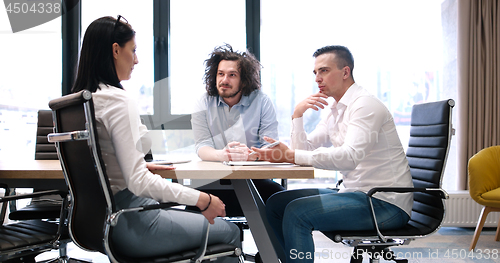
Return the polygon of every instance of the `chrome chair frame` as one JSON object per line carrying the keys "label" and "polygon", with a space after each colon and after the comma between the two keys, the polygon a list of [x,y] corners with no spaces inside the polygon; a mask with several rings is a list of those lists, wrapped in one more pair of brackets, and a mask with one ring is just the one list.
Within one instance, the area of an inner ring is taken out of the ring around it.
{"label": "chrome chair frame", "polygon": [[[419,134],[412,140],[406,154],[410,165],[410,169],[415,187],[410,188],[406,187],[376,187],[367,192],[374,225],[374,231],[322,231],[326,236],[334,241],[354,248],[354,252],[350,263],[362,262],[362,255],[365,251],[371,256],[370,263],[379,262],[380,257],[398,262],[408,262],[408,259],[397,259],[394,254],[389,248],[393,246],[406,245],[417,238],[422,238],[433,234],[439,230],[445,217],[445,200],[449,197],[447,193],[441,186],[452,136],[454,132],[452,125],[452,109],[456,103],[451,99],[442,101],[415,105],[412,111],[412,120],[417,108],[426,114],[419,113],[419,118],[427,114],[432,116],[432,110],[440,111],[444,114],[448,114],[446,120],[436,120],[435,127],[426,129],[425,125],[419,124],[414,126],[412,121],[412,127],[416,127],[414,132]],[[429,206],[424,203],[414,203],[412,215],[407,225],[400,230],[386,230],[384,235],[379,228],[372,202],[373,195],[378,192],[390,192],[405,193],[409,192],[421,194],[420,198],[430,198],[434,201],[441,200],[442,210]],[[435,209],[436,216],[432,220],[435,226],[427,228],[420,224],[429,216],[421,212],[427,209]],[[433,166],[438,168],[432,176],[427,174],[425,169],[432,170],[425,166]],[[423,140],[426,134],[433,135],[431,142]],[[430,147],[438,148],[444,145],[444,149],[435,150]],[[411,233],[405,231],[411,229]]]}
{"label": "chrome chair frame", "polygon": [[[48,137],[49,142],[55,142],[65,178],[70,190],[70,194],[69,233],[74,243],[81,248],[85,250],[91,250],[88,246],[81,244],[73,231],[73,212],[74,206],[73,202],[75,199],[73,186],[70,179],[70,174],[67,168],[68,166],[61,152],[61,143],[77,141],[86,141],[92,156],[94,168],[98,176],[106,204],[106,218],[104,224],[104,235],[103,245],[104,251],[99,251],[106,254],[111,262],[148,262],[152,259],[142,260],[133,260],[116,254],[109,239],[111,228],[115,226],[121,215],[131,212],[144,211],[155,209],[160,209],[171,208],[179,204],[172,202],[133,208],[123,209],[113,212],[114,204],[105,170],[102,166],[102,161],[98,144],[92,100],[92,95],[90,91],[85,90],[78,93],[68,95],[52,101],[49,104],[53,111],[53,117],[55,125],[55,133],[49,134]],[[218,257],[234,255],[242,262],[241,249],[226,245],[222,252],[207,254],[207,249],[212,250],[211,246],[207,246],[208,241],[209,225],[207,220],[205,223],[205,229],[201,246],[196,252],[190,251],[194,255],[186,259],[171,261],[159,257],[160,262],[200,262]],[[85,120],[85,130],[66,132],[59,131],[58,110],[69,105],[77,105],[82,103]],[[215,252],[220,244],[216,244],[213,249]],[[228,250],[227,247],[233,247]]]}

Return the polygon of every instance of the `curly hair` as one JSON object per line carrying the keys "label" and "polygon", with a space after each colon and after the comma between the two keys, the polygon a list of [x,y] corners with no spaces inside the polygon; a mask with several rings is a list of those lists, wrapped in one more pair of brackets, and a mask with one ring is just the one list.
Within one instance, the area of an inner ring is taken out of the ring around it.
{"label": "curly hair", "polygon": [[248,96],[251,92],[260,88],[261,86],[260,73],[261,65],[254,55],[249,52],[240,52],[234,51],[230,44],[225,44],[227,45],[216,47],[210,55],[209,59],[205,60],[206,67],[204,77],[204,82],[208,95],[213,96],[217,96],[218,94],[216,76],[217,78],[218,67],[221,60],[237,61],[241,80],[240,85],[241,91],[243,96]]}

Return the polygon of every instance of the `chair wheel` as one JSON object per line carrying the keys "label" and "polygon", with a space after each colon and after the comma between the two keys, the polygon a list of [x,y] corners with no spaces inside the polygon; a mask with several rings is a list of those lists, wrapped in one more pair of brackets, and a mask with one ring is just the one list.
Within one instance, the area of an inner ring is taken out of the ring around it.
{"label": "chair wheel", "polygon": [[334,242],[338,243],[342,241],[342,237],[339,235],[335,235],[334,238]]}

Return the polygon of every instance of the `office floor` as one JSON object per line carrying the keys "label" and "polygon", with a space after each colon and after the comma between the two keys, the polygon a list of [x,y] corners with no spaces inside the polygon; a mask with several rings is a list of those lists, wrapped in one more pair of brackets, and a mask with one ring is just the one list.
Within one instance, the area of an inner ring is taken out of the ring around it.
{"label": "office floor", "polygon": [[[443,227],[436,233],[428,237],[416,240],[405,246],[398,247],[391,249],[398,255],[407,258],[409,262],[422,263],[438,262],[443,263],[468,262],[500,262],[500,242],[494,242],[495,229],[489,228],[484,229],[479,239],[475,252],[469,252],[468,249],[475,229],[469,228],[465,228]],[[313,232],[317,254],[315,258],[315,263],[338,262],[348,262],[353,249],[340,244],[336,244],[318,232]],[[98,263],[109,263],[108,258],[101,254],[83,251],[71,243],[68,247],[68,253],[70,257]],[[250,232],[246,229],[244,233],[243,252],[254,255],[257,251]],[[58,251],[52,251],[41,254],[36,258],[37,262],[57,257]],[[364,262],[369,262],[366,256]],[[381,262],[387,262],[382,259]]]}

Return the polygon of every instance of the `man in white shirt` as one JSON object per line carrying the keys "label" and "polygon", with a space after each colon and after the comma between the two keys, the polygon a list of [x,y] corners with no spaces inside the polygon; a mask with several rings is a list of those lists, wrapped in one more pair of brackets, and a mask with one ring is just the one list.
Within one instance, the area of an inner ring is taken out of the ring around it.
{"label": "man in white shirt", "polygon": [[[382,102],[355,83],[352,73],[354,66],[354,60],[349,50],[342,46],[329,46],[318,49],[314,54],[315,59],[314,72],[319,92],[308,97],[297,105],[292,116],[291,149],[282,143],[272,149],[261,150],[252,148],[259,153],[260,159],[276,162],[289,162],[304,165],[311,165],[318,168],[340,171],[343,175],[344,189],[303,189],[280,192],[269,198],[266,208],[268,219],[287,255],[287,262],[314,262],[314,257],[301,260],[294,256],[301,252],[314,254],[314,245],[311,233],[313,230],[332,231],[339,229],[363,230],[375,229],[366,193],[372,187],[413,187],[408,163],[391,114]],[[377,193],[372,200],[380,229],[397,228],[406,224],[409,219],[412,205],[412,193]],[[303,113],[309,109],[317,110],[326,108],[328,97],[333,97],[334,101],[330,107],[331,112],[318,125],[312,133],[306,134],[303,127]],[[275,140],[266,139],[269,143]]]}

